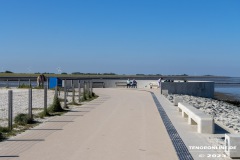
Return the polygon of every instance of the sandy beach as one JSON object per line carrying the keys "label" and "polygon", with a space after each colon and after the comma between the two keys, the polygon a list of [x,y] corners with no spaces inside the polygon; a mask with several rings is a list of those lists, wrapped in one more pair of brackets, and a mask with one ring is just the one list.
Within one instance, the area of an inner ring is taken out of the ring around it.
{"label": "sandy beach", "polygon": [[[28,113],[28,89],[8,88],[1,88],[0,91],[0,126],[7,126],[8,122],[8,90],[12,90],[13,92],[13,119],[17,114],[22,113]],[[36,114],[42,111],[43,111],[44,103],[44,90],[42,89],[33,89],[32,92],[32,110],[33,114]],[[52,104],[54,96],[55,91],[53,90],[48,90],[47,93],[47,104],[48,106]],[[71,97],[69,95],[67,98],[69,102],[71,101]],[[64,97],[63,91],[59,97],[62,98]],[[71,93],[68,94],[71,95]]]}

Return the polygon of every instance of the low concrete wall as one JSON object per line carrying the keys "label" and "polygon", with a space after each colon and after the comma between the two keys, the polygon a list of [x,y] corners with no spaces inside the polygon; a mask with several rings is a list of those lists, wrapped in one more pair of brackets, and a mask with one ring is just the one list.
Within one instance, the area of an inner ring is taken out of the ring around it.
{"label": "low concrete wall", "polygon": [[[93,80],[93,82],[104,82],[105,84],[105,88],[114,88],[118,87],[118,86],[117,85],[116,87],[116,82],[125,82],[128,80],[118,80],[110,79],[108,80]],[[150,85],[149,84],[157,81],[155,80],[136,80],[137,82],[137,87],[140,88],[150,88]],[[124,86],[119,86],[120,87],[118,88],[124,88]]]}
{"label": "low concrete wall", "polygon": [[212,98],[214,97],[214,82],[208,81],[189,81],[187,82],[162,82],[161,87],[162,90],[168,90],[168,94],[178,94],[189,95],[201,97]]}
{"label": "low concrete wall", "polygon": [[[168,92],[168,94],[182,94],[196,96],[202,97],[213,98],[214,96],[214,82],[206,81],[187,81],[189,82],[177,81],[177,80],[173,82],[162,82],[161,87],[162,90],[167,90]],[[116,82],[125,82],[128,80],[120,79],[93,79],[92,82],[103,82],[104,84],[104,88],[114,88],[118,87],[120,88],[124,88],[124,86],[116,86]],[[150,84],[154,84],[155,85],[157,84],[157,80],[136,80],[137,82],[137,87],[140,88],[150,88]],[[71,87],[72,85],[71,86],[72,82],[76,88],[78,85],[78,80],[67,80],[67,87]],[[81,80],[81,87],[83,87],[83,81],[85,80]],[[64,80],[63,83],[64,85]]]}
{"label": "low concrete wall", "polygon": [[[126,82],[127,80],[128,79],[124,80],[120,79],[121,80],[117,79],[93,79],[92,82],[103,82],[104,84],[104,88],[115,88],[117,87],[122,88],[126,88],[126,85],[125,87],[123,86],[116,86],[116,82]],[[136,80],[137,82],[137,88],[150,88],[150,84],[153,83],[151,84],[156,84],[157,82],[157,80]],[[67,87],[71,87],[72,82],[76,88],[78,85],[78,80],[67,80]],[[83,87],[83,81],[85,80],[81,80],[81,87]],[[64,81],[63,79],[63,83],[64,85]]]}

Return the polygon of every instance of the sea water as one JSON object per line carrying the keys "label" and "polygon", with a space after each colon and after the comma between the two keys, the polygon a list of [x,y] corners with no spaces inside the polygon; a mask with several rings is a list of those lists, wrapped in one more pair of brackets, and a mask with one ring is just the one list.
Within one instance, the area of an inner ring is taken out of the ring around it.
{"label": "sea water", "polygon": [[237,99],[240,100],[240,77],[219,77],[215,78],[204,78],[200,79],[203,80],[214,81],[215,83],[215,92],[219,92],[233,96]]}

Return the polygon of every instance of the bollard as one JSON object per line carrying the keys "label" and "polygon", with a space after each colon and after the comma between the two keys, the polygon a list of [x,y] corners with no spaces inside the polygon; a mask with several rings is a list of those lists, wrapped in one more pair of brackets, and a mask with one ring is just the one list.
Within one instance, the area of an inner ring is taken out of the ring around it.
{"label": "bollard", "polygon": [[89,95],[91,96],[92,95],[91,92],[91,81],[89,81]]}
{"label": "bollard", "polygon": [[78,101],[81,102],[81,81],[79,79],[78,84]]}
{"label": "bollard", "polygon": [[11,131],[13,127],[12,128],[13,118],[13,92],[14,91],[10,90],[8,92],[8,127]]}
{"label": "bollard", "polygon": [[31,79],[29,79],[29,86],[31,89]]}
{"label": "bollard", "polygon": [[72,90],[72,102],[74,105],[75,101],[75,90],[74,85],[73,83]]}
{"label": "bollard", "polygon": [[87,92],[89,96],[90,94],[90,81],[88,81],[87,86]]}
{"label": "bollard", "polygon": [[93,83],[92,80],[90,84],[92,85],[90,85],[91,87],[90,86],[91,90],[91,97],[93,94]]}
{"label": "bollard", "polygon": [[86,82],[84,80],[83,93],[83,99],[86,100]]}
{"label": "bollard", "polygon": [[67,88],[66,80],[65,78],[64,83],[64,108],[67,108],[67,103],[66,105],[67,97],[67,93],[65,92],[67,92],[66,88],[67,90],[66,86]]}
{"label": "bollard", "polygon": [[32,88],[30,88],[29,91],[29,100],[28,111],[28,115],[31,120],[32,118]]}
{"label": "bollard", "polygon": [[20,86],[20,79],[18,79],[18,89]]}
{"label": "bollard", "polygon": [[73,87],[73,80],[71,80],[71,87]]}
{"label": "bollard", "polygon": [[47,89],[49,89],[49,78],[46,78],[47,84]]}
{"label": "bollard", "polygon": [[44,90],[44,112],[47,113],[47,87],[45,85]]}
{"label": "bollard", "polygon": [[6,87],[9,88],[9,83],[7,78],[6,83]]}

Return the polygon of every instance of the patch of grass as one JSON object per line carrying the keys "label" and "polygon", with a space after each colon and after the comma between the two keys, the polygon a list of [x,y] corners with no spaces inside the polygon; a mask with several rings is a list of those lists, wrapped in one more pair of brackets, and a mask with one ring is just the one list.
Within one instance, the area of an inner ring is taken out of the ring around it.
{"label": "patch of grass", "polygon": [[34,122],[34,120],[27,115],[29,114],[23,114],[21,113],[17,115],[14,120],[15,124],[22,125],[33,124]]}
{"label": "patch of grass", "polygon": [[6,135],[10,132],[12,131],[7,127],[1,127],[0,125],[0,141],[4,140],[4,138],[5,140],[7,136]]}
{"label": "patch of grass", "polygon": [[1,127],[0,125],[0,133],[6,133],[10,131],[11,130],[7,127]]}
{"label": "patch of grass", "polygon": [[72,103],[68,103],[68,105],[73,105],[80,106],[81,104],[74,102],[70,102]]}
{"label": "patch of grass", "polygon": [[44,89],[44,87],[42,86],[38,86],[34,87],[34,89]]}
{"label": "patch of grass", "polygon": [[17,88],[31,88],[33,86],[29,85],[25,85],[24,83],[22,84]]}
{"label": "patch of grass", "polygon": [[64,110],[61,106],[60,102],[57,96],[55,95],[53,100],[53,104],[48,108],[48,112],[50,113],[59,112],[63,112]]}
{"label": "patch of grass", "polygon": [[52,116],[52,115],[47,112],[47,111],[43,111],[39,113],[37,113],[39,114],[35,116],[41,118]]}
{"label": "patch of grass", "polygon": [[98,97],[93,91],[91,95],[86,93],[87,94],[83,93],[82,95],[81,102],[88,101],[90,101]]}
{"label": "patch of grass", "polygon": [[[13,124],[13,129],[11,130],[7,127],[1,127],[0,125],[0,141],[2,141],[6,139],[11,136],[14,136],[38,125],[41,122],[34,121],[34,120],[29,118],[27,114],[20,114],[16,116],[14,120],[15,124]],[[70,110],[66,110],[58,107],[61,107],[60,102],[60,101],[58,98],[54,97],[53,105],[51,107],[56,106],[54,107],[59,109],[59,111],[55,110],[55,112],[48,113],[43,111],[37,115],[34,115],[34,117],[38,117],[42,118],[46,116],[60,116],[68,112]],[[89,98],[86,100],[87,102],[97,98],[98,96],[94,93],[92,94],[95,95],[91,98]],[[77,103],[76,103],[75,105],[82,105]]]}
{"label": "patch of grass", "polygon": [[91,98],[92,98],[92,93],[89,92],[89,93],[88,97]]}
{"label": "patch of grass", "polygon": [[87,96],[86,92],[83,92],[83,96],[82,101],[84,101],[88,99],[88,94]]}
{"label": "patch of grass", "polygon": [[4,138],[2,133],[0,131],[0,140],[1,142]]}
{"label": "patch of grass", "polygon": [[93,100],[99,97],[100,96],[97,96],[94,92],[94,96],[91,98],[86,99],[88,100],[83,100],[87,102],[88,102]]}
{"label": "patch of grass", "polygon": [[8,129],[8,127],[0,127],[0,141],[2,141],[12,136],[16,136],[16,135],[21,133],[24,132],[24,131],[34,127],[38,125],[40,123],[35,122],[37,123],[31,124],[27,124],[23,126],[22,125],[14,124],[13,126],[13,130]]}

